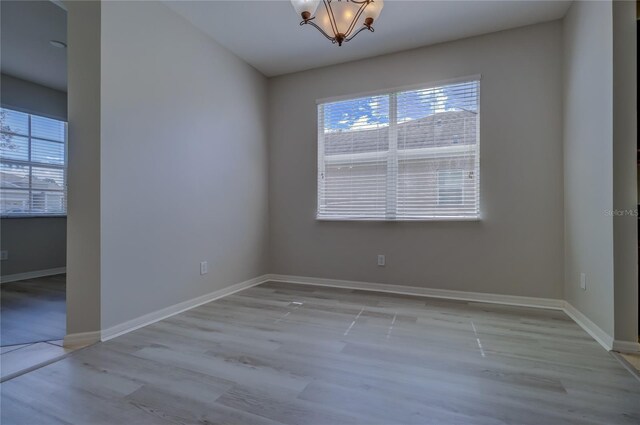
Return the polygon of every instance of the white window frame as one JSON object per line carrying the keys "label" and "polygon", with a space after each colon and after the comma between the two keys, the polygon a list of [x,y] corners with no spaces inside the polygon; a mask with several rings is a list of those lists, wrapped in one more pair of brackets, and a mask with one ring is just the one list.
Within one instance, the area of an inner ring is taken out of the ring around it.
{"label": "white window frame", "polygon": [[[11,218],[62,217],[66,217],[68,209],[67,199],[68,137],[68,122],[59,118],[55,118],[10,107],[1,106],[5,110],[22,113],[28,115],[28,134],[0,131],[3,134],[13,135],[27,139],[28,156],[28,160],[20,160],[8,158],[0,158],[0,162],[10,164],[28,167],[32,167],[56,169],[63,171],[63,190],[59,191],[37,189],[32,187],[31,177],[31,171],[29,174],[29,189],[15,189],[28,192],[29,208],[33,208],[33,192],[44,192],[61,193],[64,200],[64,211],[60,213],[48,213],[44,212],[32,213],[10,213],[0,212],[0,218],[4,219]],[[31,155],[32,151],[32,139],[50,142],[61,143],[64,145],[64,162],[62,165],[32,161]],[[32,137],[32,118],[33,116],[51,119],[64,123],[64,141],[62,142],[42,137]]]}
{"label": "white window frame", "polygon": [[[426,83],[332,97],[317,99],[316,105],[349,100],[376,95],[389,95],[389,152],[367,152],[347,155],[343,158],[339,155],[332,155],[328,161],[324,154],[324,108],[318,108],[317,139],[318,152],[317,171],[316,177],[325,171],[324,167],[327,163],[332,164],[343,162],[352,164],[354,159],[365,161],[373,159],[387,159],[389,165],[394,166],[396,170],[400,159],[418,159],[433,155],[434,149],[455,150],[466,149],[465,145],[456,146],[456,145],[433,148],[411,149],[407,151],[397,151],[397,102],[393,98],[400,92],[433,88],[441,86],[474,81],[481,82],[481,74]],[[480,162],[480,118],[476,122],[476,142],[475,169],[478,173],[474,175],[478,200],[478,210],[476,216],[432,216],[413,219],[397,218],[397,187],[392,179],[387,179],[386,213],[384,218],[336,217],[319,216],[320,206],[320,194],[324,192],[324,179],[318,179],[317,190],[316,221],[381,221],[401,222],[410,221],[481,221]],[[481,84],[478,84],[478,101],[477,112],[480,117]]]}

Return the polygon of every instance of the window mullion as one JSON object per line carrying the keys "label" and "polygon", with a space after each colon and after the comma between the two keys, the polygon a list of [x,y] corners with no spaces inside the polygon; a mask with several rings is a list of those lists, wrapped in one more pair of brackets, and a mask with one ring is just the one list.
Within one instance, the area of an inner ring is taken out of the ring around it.
{"label": "window mullion", "polygon": [[33,171],[32,160],[32,118],[30,113],[28,116],[28,146],[29,178],[29,186],[28,197],[29,213],[33,213],[32,212],[34,208],[33,206],[32,183],[32,175]]}
{"label": "window mullion", "polygon": [[64,125],[64,172],[63,170],[64,195],[62,208],[66,215],[67,210],[68,200],[68,179],[67,181],[68,173],[68,123],[65,122]]}
{"label": "window mullion", "polygon": [[386,181],[387,185],[386,192],[386,220],[395,220],[397,215],[397,197],[398,163],[398,152],[397,147],[398,143],[397,126],[397,93],[389,93],[389,147],[387,157],[387,176]]}

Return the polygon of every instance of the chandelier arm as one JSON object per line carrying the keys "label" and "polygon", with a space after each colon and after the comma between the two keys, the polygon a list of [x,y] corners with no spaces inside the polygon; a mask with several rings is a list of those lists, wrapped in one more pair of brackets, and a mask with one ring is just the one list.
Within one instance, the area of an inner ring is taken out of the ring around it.
{"label": "chandelier arm", "polygon": [[310,20],[306,20],[308,21],[301,21],[300,24],[301,26],[306,24],[310,25],[314,27],[321,32],[321,34],[331,41],[335,44],[336,43],[336,39],[335,38],[330,36],[320,27],[316,24]]}
{"label": "chandelier arm", "polygon": [[311,23],[311,21],[315,19],[315,16],[308,19],[305,19],[300,22],[299,25],[302,26],[306,24]]}
{"label": "chandelier arm", "polygon": [[367,6],[370,4],[370,0],[366,0],[361,3],[357,2],[353,2],[359,4],[360,4],[360,6],[357,12],[348,29],[345,33],[345,36],[348,36],[353,30],[357,22]]}
{"label": "chandelier arm", "polygon": [[337,36],[338,32],[337,23],[335,22],[335,18],[331,5],[331,1],[333,0],[323,0],[323,3],[325,6],[334,35],[334,37]]}
{"label": "chandelier arm", "polygon": [[357,35],[361,32],[365,30],[370,30],[368,31],[373,32],[375,31],[373,27],[369,26],[370,27],[364,26],[356,32],[350,37],[345,39],[344,41],[347,42],[352,40]]}

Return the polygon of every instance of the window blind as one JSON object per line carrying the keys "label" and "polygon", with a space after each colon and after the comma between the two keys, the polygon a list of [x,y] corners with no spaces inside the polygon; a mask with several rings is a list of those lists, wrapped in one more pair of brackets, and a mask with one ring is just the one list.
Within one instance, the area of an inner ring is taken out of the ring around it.
{"label": "window blind", "polygon": [[333,102],[319,103],[318,108],[318,201],[317,218],[331,220],[404,220],[471,219],[479,217],[479,80],[473,80],[415,90],[399,91]]}
{"label": "window blind", "polygon": [[66,122],[6,109],[0,107],[0,215],[7,216],[66,215]]}

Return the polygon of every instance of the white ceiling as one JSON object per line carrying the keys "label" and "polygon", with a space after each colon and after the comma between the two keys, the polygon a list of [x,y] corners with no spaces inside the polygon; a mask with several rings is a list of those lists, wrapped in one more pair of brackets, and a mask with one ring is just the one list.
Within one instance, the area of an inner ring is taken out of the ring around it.
{"label": "white ceiling", "polygon": [[[299,19],[288,0],[182,1],[171,0],[164,3],[268,77],[400,51],[426,45],[562,18],[567,10],[571,1],[420,1],[386,0],[384,8],[373,33],[364,32],[341,47],[331,44],[312,27],[299,27]],[[0,70],[5,73],[63,91],[67,88],[66,49],[53,48],[48,42],[53,39],[66,42],[66,12],[50,1],[13,1],[1,0],[0,4],[1,12],[1,45]]]}
{"label": "white ceiling", "polygon": [[288,0],[270,1],[165,1],[173,9],[220,43],[267,76],[273,76],[400,51],[423,46],[563,18],[572,1],[418,1],[386,0],[383,11],[375,26],[375,33],[363,32],[352,41],[339,47],[330,43],[315,29],[309,26],[299,27],[299,19]]}
{"label": "white ceiling", "polygon": [[50,45],[50,40],[58,40],[66,43],[66,12],[50,1],[13,1],[1,0],[0,4],[1,22],[0,29],[1,45],[0,68],[1,72],[59,90],[66,91],[67,83],[66,49],[56,48]]}

